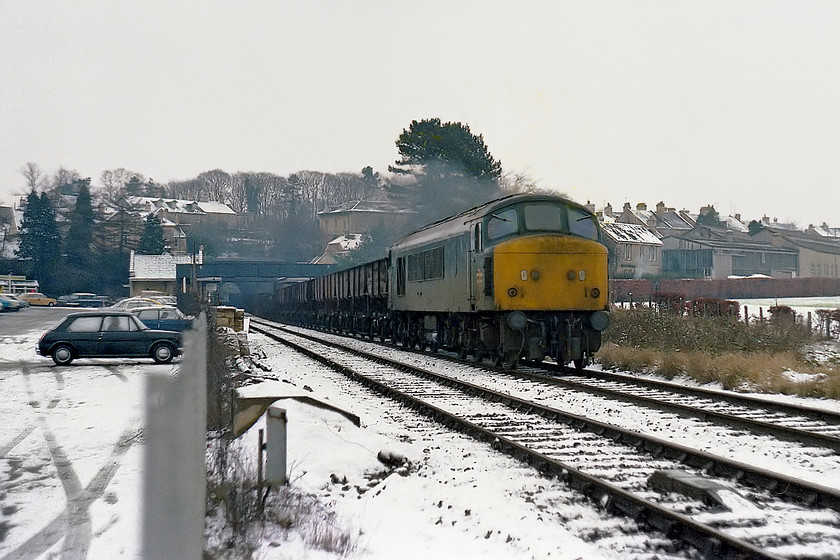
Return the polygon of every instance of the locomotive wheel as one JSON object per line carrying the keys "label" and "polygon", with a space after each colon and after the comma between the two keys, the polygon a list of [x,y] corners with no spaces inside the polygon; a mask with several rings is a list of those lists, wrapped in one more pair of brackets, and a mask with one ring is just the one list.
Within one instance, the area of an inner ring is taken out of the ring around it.
{"label": "locomotive wheel", "polygon": [[514,351],[510,351],[508,352],[498,352],[494,353],[491,359],[491,362],[493,366],[506,370],[515,370],[519,360],[519,353]]}

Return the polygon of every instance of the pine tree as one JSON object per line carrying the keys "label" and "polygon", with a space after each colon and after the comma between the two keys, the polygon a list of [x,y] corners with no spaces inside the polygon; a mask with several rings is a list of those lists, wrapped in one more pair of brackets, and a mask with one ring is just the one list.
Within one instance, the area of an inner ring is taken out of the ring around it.
{"label": "pine tree", "polygon": [[155,214],[149,214],[144,223],[144,229],[138,250],[139,253],[149,255],[158,255],[163,254],[165,247],[165,243],[161,221]]}
{"label": "pine tree", "polygon": [[28,274],[40,282],[42,290],[50,291],[53,279],[57,269],[60,252],[61,240],[52,205],[46,193],[42,193],[39,197],[34,190],[29,193],[20,230],[20,242],[16,253],[17,257],[30,263]]}
{"label": "pine tree", "polygon": [[389,187],[389,197],[405,207],[415,210],[420,221],[429,221],[459,212],[498,196],[500,189],[501,163],[492,157],[481,135],[475,136],[470,130],[469,126],[456,122],[441,123],[440,119],[434,118],[420,121],[413,121],[408,129],[403,131],[396,142],[401,157],[388,169],[398,175],[409,176],[407,180],[394,182]]}
{"label": "pine tree", "polygon": [[88,186],[84,184],[80,187],[75,206],[70,216],[70,225],[65,244],[65,254],[69,264],[76,266],[86,267],[92,262],[91,253],[91,244],[93,239],[94,217],[90,192]]}

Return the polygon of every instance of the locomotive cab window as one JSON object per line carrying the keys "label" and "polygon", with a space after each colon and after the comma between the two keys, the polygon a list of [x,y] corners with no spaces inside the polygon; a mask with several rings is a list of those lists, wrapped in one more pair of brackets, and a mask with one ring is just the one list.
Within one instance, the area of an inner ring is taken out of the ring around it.
{"label": "locomotive cab window", "polygon": [[553,204],[537,204],[524,206],[523,211],[525,222],[525,228],[530,231],[551,231],[562,232],[567,230],[564,226],[564,216],[563,207]]}
{"label": "locomotive cab window", "polygon": [[491,214],[487,222],[487,237],[492,240],[507,236],[518,232],[518,216],[515,208],[509,208],[504,210]]}
{"label": "locomotive cab window", "polygon": [[595,217],[589,213],[577,208],[568,207],[569,232],[574,235],[595,241],[600,241],[598,228]]}

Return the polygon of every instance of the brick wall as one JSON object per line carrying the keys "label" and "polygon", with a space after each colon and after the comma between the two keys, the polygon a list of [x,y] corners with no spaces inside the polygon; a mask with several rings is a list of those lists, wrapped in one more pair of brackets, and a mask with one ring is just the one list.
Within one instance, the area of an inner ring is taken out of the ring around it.
{"label": "brick wall", "polygon": [[801,278],[791,279],[745,278],[743,279],[665,279],[653,281],[643,279],[633,280],[610,279],[610,293],[612,301],[629,301],[631,292],[633,301],[647,300],[654,292],[664,292],[684,294],[687,299],[705,298],[735,299],[797,297],[817,297],[840,296],[840,278]]}

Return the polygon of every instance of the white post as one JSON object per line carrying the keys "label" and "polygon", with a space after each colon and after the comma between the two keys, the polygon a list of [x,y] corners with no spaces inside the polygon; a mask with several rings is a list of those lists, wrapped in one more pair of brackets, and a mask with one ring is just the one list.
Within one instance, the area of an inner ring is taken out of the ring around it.
{"label": "white post", "polygon": [[287,446],[286,442],[287,432],[287,423],[286,410],[272,405],[267,411],[266,422],[266,477],[265,481],[268,485],[277,486],[285,484],[287,480],[286,461]]}
{"label": "white post", "polygon": [[145,450],[143,474],[143,526],[142,557],[146,560],[165,560],[174,559],[199,560],[203,557],[204,541],[206,473],[205,462],[206,438],[206,390],[207,336],[206,315],[202,313],[192,330],[184,332],[184,356],[177,374],[161,373],[150,377],[147,385],[146,408]]}

